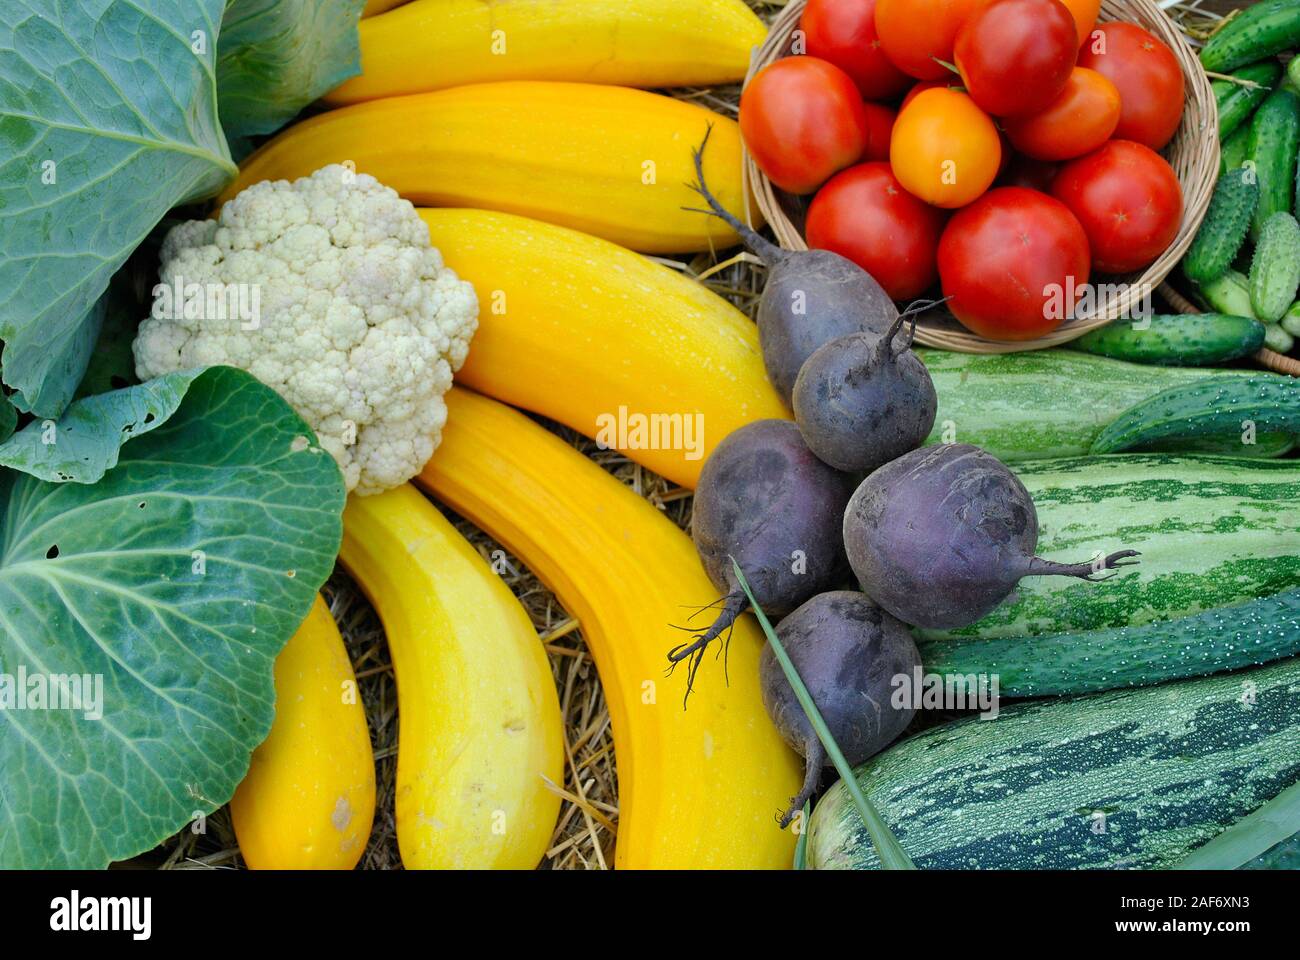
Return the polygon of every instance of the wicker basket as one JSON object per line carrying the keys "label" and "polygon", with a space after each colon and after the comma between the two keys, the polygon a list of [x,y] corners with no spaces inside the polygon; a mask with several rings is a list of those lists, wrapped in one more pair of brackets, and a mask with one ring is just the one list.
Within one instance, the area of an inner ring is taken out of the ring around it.
{"label": "wicker basket", "polygon": [[[1102,0],[1100,20],[1126,20],[1147,29],[1170,46],[1182,67],[1186,82],[1187,102],[1180,128],[1164,152],[1183,186],[1184,217],[1172,246],[1143,273],[1104,279],[1115,287],[1091,312],[1077,315],[1046,336],[1034,340],[1011,342],[990,341],[968,331],[945,311],[933,311],[918,321],[917,340],[927,345],[969,353],[1002,353],[1046,348],[1069,341],[1134,309],[1145,294],[1150,296],[1183,256],[1204,216],[1218,175],[1219,155],[1217,108],[1208,80],[1196,56],[1173,22],[1150,0]],[[780,244],[789,249],[807,249],[797,221],[802,221],[801,201],[775,189],[747,151],[744,156],[745,173],[760,207]],[[784,56],[807,0],[792,0],[774,20],[766,40],[754,56],[746,82],[763,67]]]}

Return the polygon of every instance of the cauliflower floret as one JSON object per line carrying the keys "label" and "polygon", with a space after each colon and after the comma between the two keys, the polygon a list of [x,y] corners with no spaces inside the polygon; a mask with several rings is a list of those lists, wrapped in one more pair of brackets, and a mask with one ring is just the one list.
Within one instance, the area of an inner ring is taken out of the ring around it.
{"label": "cauliflower floret", "polygon": [[223,363],[243,368],[280,393],[316,431],[321,445],[337,459],[349,489],[366,496],[397,486],[417,474],[437,446],[448,414],[442,398],[464,361],[477,326],[478,304],[473,287],[447,268],[414,207],[372,177],[333,164],[295,182],[267,181],[250,186],[224,205],[218,219],[182,223],[170,230],[162,245],[160,275],[152,316],[141,323],[133,348],[137,374],[142,380],[183,369]]}

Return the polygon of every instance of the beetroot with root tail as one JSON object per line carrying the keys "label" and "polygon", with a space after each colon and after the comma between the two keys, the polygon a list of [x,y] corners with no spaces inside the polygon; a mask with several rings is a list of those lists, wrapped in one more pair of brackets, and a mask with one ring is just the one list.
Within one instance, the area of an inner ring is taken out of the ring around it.
{"label": "beetroot with root tail", "polygon": [[[894,706],[895,677],[906,677],[909,683],[922,660],[906,626],[856,590],[817,594],[778,623],[776,633],[847,763],[857,766],[889,745],[910,724],[916,709]],[[805,778],[802,788],[780,821],[785,827],[816,791],[822,772],[829,759],[769,644],[763,650],[760,665],[761,691],[766,711],[788,745],[805,757]]]}
{"label": "beetroot with root tail", "polygon": [[732,557],[743,572],[757,603],[772,616],[784,615],[809,598],[848,580],[849,573],[841,539],[841,519],[857,478],[832,469],[812,454],[792,421],[770,419],[756,421],[735,430],[715,448],[704,465],[695,493],[691,533],[709,579],[724,595],[716,620],[689,642],[668,652],[672,664],[688,661],[687,693],[708,645],[727,631],[750,605],[733,572]]}
{"label": "beetroot with root tail", "polygon": [[1135,563],[1136,551],[1123,550],[1089,562],[1062,564],[1035,557],[1039,526],[1033,501],[1020,480],[996,458],[971,444],[939,444],[910,452],[869,474],[853,495],[844,514],[843,537],[850,563],[863,591],[884,609],[907,624],[927,628],[957,628],[979,620],[1006,598],[1023,576],[1064,575],[1097,582],[1114,575],[1100,572]]}
{"label": "beetroot with root tail", "polygon": [[702,156],[708,141],[708,133],[694,154],[697,182],[691,186],[705,201],[710,209],[697,211],[717,217],[732,227],[768,270],[756,318],[767,377],[788,404],[801,366],[814,351],[829,341],[857,331],[884,335],[899,315],[894,303],[875,278],[852,261],[828,250],[790,251],[771,243],[733,215],[710,193],[703,175]]}
{"label": "beetroot with root tail", "polygon": [[[911,349],[916,326],[912,309],[898,318],[884,337],[859,332],[830,341],[812,354],[800,370],[793,393],[794,414],[806,443],[821,460],[841,471],[867,473],[922,445],[933,427],[937,408],[937,395],[929,373]],[[910,314],[914,320],[906,338],[899,337],[904,320]]]}

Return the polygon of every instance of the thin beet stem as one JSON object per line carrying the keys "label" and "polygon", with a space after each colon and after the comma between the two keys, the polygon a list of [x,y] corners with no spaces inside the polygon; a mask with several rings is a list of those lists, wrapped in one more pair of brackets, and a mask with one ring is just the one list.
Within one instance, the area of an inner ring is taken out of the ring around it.
{"label": "thin beet stem", "polygon": [[[819,739],[815,735],[805,745],[805,776],[800,792],[791,799],[791,804],[779,820],[779,825],[784,829],[813,797],[820,783],[822,771],[827,759],[825,751]],[[807,830],[807,824],[803,824],[804,829]]]}
{"label": "thin beet stem", "polygon": [[713,129],[712,122],[707,127],[704,138],[699,147],[692,150],[697,182],[686,185],[703,198],[711,209],[683,208],[716,217],[722,220],[738,233],[746,245],[769,267],[784,255],[784,250],[767,240],[727,210],[708,189],[703,170],[703,156]]}
{"label": "thin beet stem", "polygon": [[1036,557],[1030,558],[1025,576],[1042,576],[1055,575],[1068,576],[1095,582],[1099,582],[1110,578],[1116,574],[1099,575],[1101,569],[1112,570],[1141,562],[1127,559],[1140,556],[1139,552],[1132,550],[1123,550],[1111,554],[1101,559],[1098,563],[1090,562],[1071,564],[1064,564]]}

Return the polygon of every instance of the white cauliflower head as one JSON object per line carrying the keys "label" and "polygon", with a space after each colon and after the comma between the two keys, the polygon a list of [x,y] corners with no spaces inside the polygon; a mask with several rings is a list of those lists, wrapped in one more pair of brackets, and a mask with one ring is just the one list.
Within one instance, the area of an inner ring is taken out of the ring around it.
{"label": "white cauliflower head", "polygon": [[223,206],[218,219],[183,223],[170,230],[162,245],[160,275],[152,316],[142,322],[133,346],[137,374],[142,380],[179,370],[216,364],[240,366],[280,393],[316,431],[321,445],[337,459],[349,488],[364,496],[393,488],[416,474],[436,449],[447,414],[443,396],[465,359],[477,324],[478,303],[473,287],[447,268],[413,205],[373,178],[333,164],[294,182],[266,181],[248,187]]}

